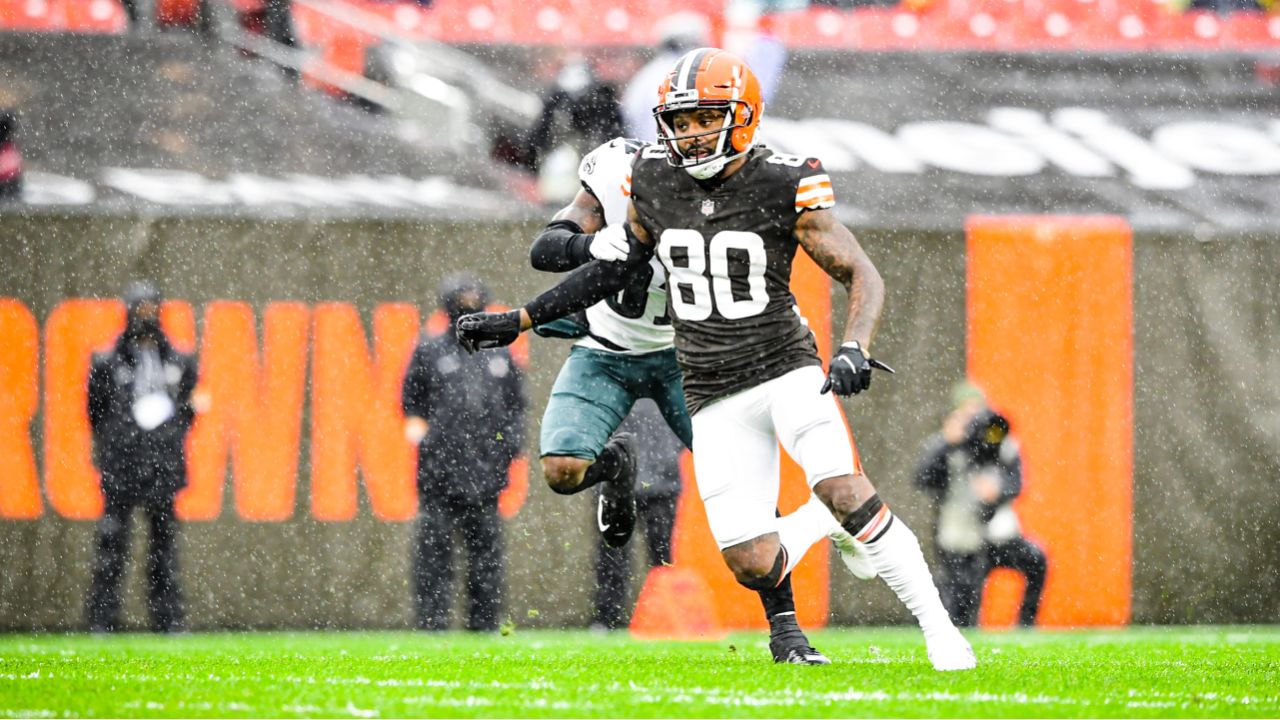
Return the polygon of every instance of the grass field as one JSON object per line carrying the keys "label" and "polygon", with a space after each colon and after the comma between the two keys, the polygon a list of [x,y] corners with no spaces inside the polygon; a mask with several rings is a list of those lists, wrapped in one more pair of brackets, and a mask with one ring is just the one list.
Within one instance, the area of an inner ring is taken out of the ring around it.
{"label": "grass field", "polygon": [[941,674],[929,669],[919,634],[909,629],[851,628],[814,633],[813,641],[835,661],[828,667],[777,666],[769,661],[764,632],[737,634],[717,643],[638,642],[623,634],[518,630],[506,636],[432,635],[406,633],[301,633],[197,634],[177,636],[0,635],[0,716],[233,717],[387,717],[420,716],[505,717],[745,716],[1170,717],[1280,717],[1280,627],[1233,627],[1082,632],[975,633],[972,637],[981,665],[969,673]]}

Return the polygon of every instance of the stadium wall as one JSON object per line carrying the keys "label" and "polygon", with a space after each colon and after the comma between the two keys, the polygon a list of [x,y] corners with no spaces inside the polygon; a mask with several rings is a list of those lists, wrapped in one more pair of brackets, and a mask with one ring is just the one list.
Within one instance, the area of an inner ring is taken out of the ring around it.
{"label": "stadium wall", "polygon": [[[422,318],[434,307],[434,285],[449,271],[470,267],[492,284],[497,301],[517,302],[552,280],[528,270],[524,254],[535,224],[477,224],[396,220],[243,219],[47,213],[0,214],[0,298],[8,299],[0,323],[0,426],[8,438],[30,436],[40,514],[27,519],[12,510],[23,452],[9,454],[0,484],[0,593],[0,630],[79,629],[94,523],[66,516],[49,486],[47,409],[58,404],[48,380],[50,317],[70,298],[113,298],[127,279],[143,274],[160,280],[170,297],[189,303],[195,338],[204,336],[203,318],[216,300],[246,302],[260,321],[268,305],[290,301],[310,313],[338,302],[357,311],[371,343],[378,309],[416,307]],[[1276,236],[1244,236],[1201,242],[1188,234],[1139,233],[1133,240],[1133,516],[1132,619],[1136,622],[1273,622],[1279,617],[1280,499],[1274,491],[1280,472],[1280,290],[1273,278],[1280,251]],[[409,625],[408,573],[411,524],[380,512],[363,488],[352,520],[321,520],[313,508],[311,425],[315,387],[302,392],[294,502],[288,516],[274,521],[244,519],[229,484],[215,519],[186,522],[180,544],[190,616],[196,628],[397,628]],[[900,370],[845,406],[865,466],[885,496],[928,545],[932,512],[908,478],[919,444],[945,414],[949,385],[967,368],[966,239],[962,232],[897,232],[855,228],[886,279],[889,295],[876,352]],[[556,497],[534,477],[525,506],[508,523],[508,615],[522,627],[582,625],[589,620],[593,513],[589,497]],[[829,575],[833,623],[895,623],[909,620],[885,587],[854,581],[837,563]],[[532,431],[568,344],[539,339],[529,345]],[[135,534],[125,618],[142,627],[142,533]],[[1096,443],[1098,429],[1084,420],[1068,424],[1063,443]],[[1096,500],[1083,493],[1058,521],[1073,526]],[[29,356],[13,338],[30,338],[33,325],[39,360],[34,388]],[[833,316],[842,318],[843,298],[833,294]],[[1035,469],[1029,468],[1028,493],[1035,494]],[[1055,592],[1091,593],[1086,584]]]}

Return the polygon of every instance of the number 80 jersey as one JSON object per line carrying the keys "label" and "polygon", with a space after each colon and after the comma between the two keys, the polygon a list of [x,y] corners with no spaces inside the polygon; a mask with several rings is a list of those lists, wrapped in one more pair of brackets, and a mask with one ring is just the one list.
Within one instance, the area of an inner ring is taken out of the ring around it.
{"label": "number 80 jersey", "polygon": [[686,399],[691,413],[713,400],[757,385],[800,367],[821,364],[813,336],[790,291],[791,267],[798,245],[793,235],[797,219],[804,210],[831,208],[835,202],[829,179],[819,160],[775,153],[766,147],[757,147],[738,171],[727,178],[700,182],[668,163],[662,147],[644,149],[632,166],[632,199],[642,225],[656,241],[656,255],[668,271],[668,310],[674,325],[677,357],[683,371]]}

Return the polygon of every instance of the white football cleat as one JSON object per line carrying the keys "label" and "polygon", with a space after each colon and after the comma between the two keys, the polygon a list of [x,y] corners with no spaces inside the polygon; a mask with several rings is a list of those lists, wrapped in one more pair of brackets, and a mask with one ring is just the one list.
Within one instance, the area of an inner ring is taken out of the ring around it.
{"label": "white football cleat", "polygon": [[935,670],[943,672],[969,670],[976,667],[976,656],[970,644],[957,628],[953,626],[948,629],[931,635],[925,634],[928,658]]}
{"label": "white football cleat", "polygon": [[841,559],[853,575],[858,579],[867,580],[874,579],[878,574],[865,551],[864,547],[849,533],[842,528],[838,526],[827,535],[837,550]]}

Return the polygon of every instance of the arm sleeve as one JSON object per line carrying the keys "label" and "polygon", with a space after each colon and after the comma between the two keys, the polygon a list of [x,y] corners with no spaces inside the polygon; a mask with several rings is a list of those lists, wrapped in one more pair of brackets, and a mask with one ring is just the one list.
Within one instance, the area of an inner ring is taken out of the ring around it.
{"label": "arm sleeve", "polygon": [[647,263],[652,254],[652,249],[645,247],[642,253],[624,262],[608,263],[596,260],[580,267],[572,272],[560,283],[531,300],[524,308],[535,326],[544,324],[587,308],[608,297],[621,291],[626,285],[631,274]]}
{"label": "arm sleeve", "polygon": [[914,474],[914,482],[917,488],[936,496],[940,496],[947,487],[949,479],[949,472],[946,459],[947,445],[940,434],[931,437],[926,442],[923,455],[916,467]]}
{"label": "arm sleeve", "polygon": [[578,267],[592,260],[589,250],[591,235],[585,234],[580,226],[569,220],[562,219],[551,222],[536,237],[530,249],[530,264],[537,270],[551,272],[564,272]]}
{"label": "arm sleeve", "polygon": [[995,504],[1000,505],[1011,501],[1020,495],[1023,483],[1021,459],[1016,440],[1010,436],[1004,439],[1001,444],[998,462],[1002,482],[1000,493]]}
{"label": "arm sleeve", "polygon": [[428,408],[430,384],[430,379],[425,346],[421,344],[415,349],[408,367],[402,389],[401,407],[406,417],[414,416],[426,418]]}

